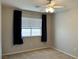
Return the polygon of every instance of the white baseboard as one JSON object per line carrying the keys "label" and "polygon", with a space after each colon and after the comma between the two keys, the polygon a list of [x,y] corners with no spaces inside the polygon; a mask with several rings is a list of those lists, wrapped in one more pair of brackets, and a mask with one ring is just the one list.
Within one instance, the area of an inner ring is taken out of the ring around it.
{"label": "white baseboard", "polygon": [[78,59],[78,57],[72,55],[66,52],[56,48],[53,47],[49,47],[56,50],[67,55],[76,59]]}
{"label": "white baseboard", "polygon": [[22,51],[9,53],[3,54],[3,56],[11,55],[21,53],[25,52],[29,52],[37,50],[45,49],[49,47],[40,47],[42,48],[38,48],[26,50]]}

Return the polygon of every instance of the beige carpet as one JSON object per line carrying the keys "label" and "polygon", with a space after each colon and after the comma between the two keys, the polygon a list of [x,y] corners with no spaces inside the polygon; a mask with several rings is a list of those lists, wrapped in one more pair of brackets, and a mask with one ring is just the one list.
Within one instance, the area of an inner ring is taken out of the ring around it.
{"label": "beige carpet", "polygon": [[43,50],[39,50],[26,53],[15,54],[15,55],[4,56],[3,59],[75,59],[69,56],[64,54],[52,49],[41,49]]}

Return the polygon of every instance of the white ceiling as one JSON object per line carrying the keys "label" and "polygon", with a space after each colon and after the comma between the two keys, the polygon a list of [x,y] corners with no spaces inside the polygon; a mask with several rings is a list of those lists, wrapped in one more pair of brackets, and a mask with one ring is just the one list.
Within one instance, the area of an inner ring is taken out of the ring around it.
{"label": "white ceiling", "polygon": [[35,6],[40,5],[48,2],[45,1],[47,0],[2,0],[2,3],[6,5],[7,5],[18,8],[25,10],[38,11],[42,10],[40,8],[36,8]]}
{"label": "white ceiling", "polygon": [[[2,0],[2,4],[7,5],[18,8],[25,10],[35,11],[39,12],[43,12],[41,11],[42,9],[41,8],[37,8],[34,6],[45,4],[49,1],[45,0]],[[68,0],[57,0],[55,1],[59,1],[63,3],[64,2]]]}

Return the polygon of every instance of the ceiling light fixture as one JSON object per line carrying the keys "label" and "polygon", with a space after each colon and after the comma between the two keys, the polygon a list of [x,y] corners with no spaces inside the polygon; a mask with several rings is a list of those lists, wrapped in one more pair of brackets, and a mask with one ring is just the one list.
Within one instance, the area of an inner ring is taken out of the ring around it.
{"label": "ceiling light fixture", "polygon": [[38,6],[39,9],[41,7],[43,11],[44,12],[48,13],[52,13],[57,9],[59,9],[65,7],[61,5],[62,4],[54,0],[47,0],[48,2],[48,3]]}
{"label": "ceiling light fixture", "polygon": [[55,11],[54,8],[50,7],[48,7],[44,10],[49,13],[53,13]]}

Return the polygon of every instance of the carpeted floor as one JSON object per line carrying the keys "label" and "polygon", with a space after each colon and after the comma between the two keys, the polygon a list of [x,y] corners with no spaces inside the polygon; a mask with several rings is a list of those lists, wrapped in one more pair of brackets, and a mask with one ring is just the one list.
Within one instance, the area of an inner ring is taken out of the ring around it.
{"label": "carpeted floor", "polygon": [[39,50],[26,53],[27,52],[23,53],[16,54],[14,55],[4,56],[3,59],[75,59],[71,57],[62,53],[52,49],[41,49],[43,50]]}

